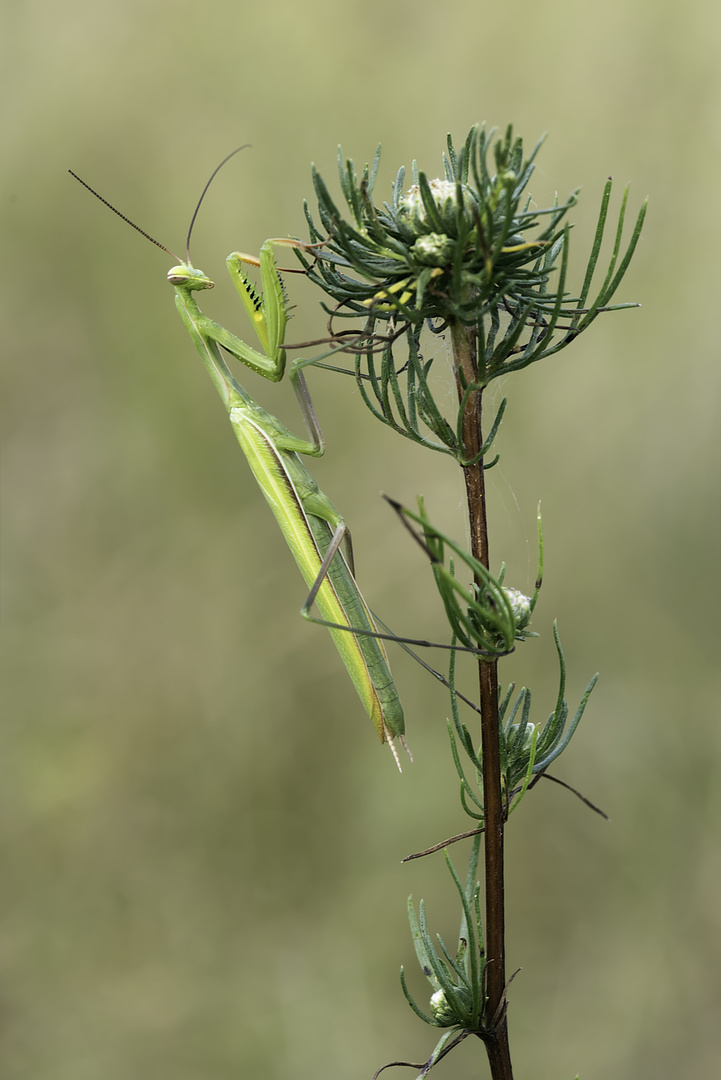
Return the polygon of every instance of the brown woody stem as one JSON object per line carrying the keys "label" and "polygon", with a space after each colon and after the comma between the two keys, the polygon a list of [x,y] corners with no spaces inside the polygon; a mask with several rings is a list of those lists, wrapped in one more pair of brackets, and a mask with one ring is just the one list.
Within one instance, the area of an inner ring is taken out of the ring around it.
{"label": "brown woody stem", "polygon": [[[513,1080],[507,1027],[505,995],[504,816],[501,786],[497,661],[479,660],[484,818],[486,981],[487,999],[484,1015],[486,1030],[484,1038],[493,1080]],[[483,460],[464,468],[472,555],[489,569],[489,552]],[[451,327],[458,397],[462,400],[466,387],[478,382],[475,331],[457,322]],[[462,420],[463,453],[466,460],[473,460],[479,453],[483,444],[482,423],[482,388],[468,396]]]}

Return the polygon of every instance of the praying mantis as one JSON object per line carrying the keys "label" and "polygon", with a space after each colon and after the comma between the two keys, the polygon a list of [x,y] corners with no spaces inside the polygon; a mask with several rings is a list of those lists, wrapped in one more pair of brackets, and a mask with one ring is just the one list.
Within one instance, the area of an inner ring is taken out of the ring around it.
{"label": "praying mantis", "polygon": [[[166,277],[174,287],[176,307],[227,412],[235,434],[253,474],[276,519],[287,544],[310,591],[300,613],[309,618],[314,601],[323,619],[314,620],[326,625],[359,696],[382,741],[388,743],[400,771],[401,765],[393,742],[397,737],[405,748],[403,709],[393,680],[381,635],[356,583],[351,538],[343,517],[316,483],[299,455],[318,457],[324,453],[323,439],[302,369],[314,360],[294,359],[288,371],[305,420],[309,438],[298,437],[250,397],[228,368],[222,349],[255,372],[275,383],[282,379],[286,368],[285,335],[288,311],[287,302],[273,252],[274,243],[308,248],[297,240],[268,240],[262,245],[259,260],[236,251],[227,257],[228,271],[254,327],[262,352],[258,351],[201,312],[193,293],[213,288],[215,283],[190,262],[190,239],[200,205],[215,175],[232,156],[246,147],[239,147],[224,159],[209,178],[191,219],[184,262],[127,218],[72,171],[74,177],[120,217],[177,261]],[[244,268],[249,262],[260,267],[261,292],[249,281]]]}

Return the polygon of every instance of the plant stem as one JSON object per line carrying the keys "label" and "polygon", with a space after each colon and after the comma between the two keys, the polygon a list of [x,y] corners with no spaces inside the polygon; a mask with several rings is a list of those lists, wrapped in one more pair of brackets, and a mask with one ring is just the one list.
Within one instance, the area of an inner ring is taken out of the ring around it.
{"label": "plant stem", "polygon": [[[488,662],[479,658],[479,674],[484,815],[485,917],[487,996],[485,1015],[486,1033],[484,1040],[493,1080],[513,1080],[507,1027],[505,993],[504,823],[500,768],[497,661]],[[489,552],[483,459],[464,469],[472,554],[489,569]],[[475,332],[456,322],[451,327],[457,388],[460,401],[467,386],[478,382]],[[462,421],[463,446],[466,459],[473,459],[482,447],[482,389],[469,396]]]}

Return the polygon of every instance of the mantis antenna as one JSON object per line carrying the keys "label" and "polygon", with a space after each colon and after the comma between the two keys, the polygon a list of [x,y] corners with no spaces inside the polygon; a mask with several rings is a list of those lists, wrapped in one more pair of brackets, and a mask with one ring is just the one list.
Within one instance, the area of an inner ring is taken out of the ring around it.
{"label": "mantis antenna", "polygon": [[224,158],[214,170],[206,183],[198,201],[191,219],[186,242],[186,258],[188,265],[192,265],[190,261],[190,243],[193,230],[198,213],[205,196],[215,177],[218,173],[230,159],[245,148],[249,148],[252,144],[243,144],[232,151]]}
{"label": "mantis antenna", "polygon": [[[176,262],[181,263],[179,257],[168,248],[153,237],[124,214],[69,168],[68,172],[100,201],[119,217],[153,244],[172,257]],[[200,207],[209,188],[216,175],[229,160],[243,149],[248,148],[252,144],[243,144],[227,155],[214,170],[206,183],[194,210],[191,220],[186,241],[186,260],[188,265],[192,265],[190,261],[190,243],[193,230]]]}
{"label": "mantis antenna", "polygon": [[69,168],[68,172],[83,186],[101,202],[119,217],[153,244],[158,247],[178,262],[180,262],[178,256],[144,230],[119,210],[112,204]]}

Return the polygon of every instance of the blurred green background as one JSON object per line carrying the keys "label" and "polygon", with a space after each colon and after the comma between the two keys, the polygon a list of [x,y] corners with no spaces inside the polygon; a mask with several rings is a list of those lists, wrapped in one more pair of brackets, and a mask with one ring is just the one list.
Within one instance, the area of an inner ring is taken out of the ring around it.
{"label": "blurred green background", "polygon": [[[504,383],[511,405],[500,435],[501,465],[491,476],[492,556],[509,562],[509,582],[528,588],[535,572],[535,502],[543,499],[548,571],[534,626],[543,633],[500,671],[533,688],[539,717],[552,709],[557,678],[549,624],[559,616],[574,705],[593,671],[603,674],[581,729],[556,772],[609,811],[607,824],[554,785],[538,786],[508,828],[509,971],[523,967],[511,990],[510,1032],[518,1079],[711,1077],[721,1061],[718,644],[718,463],[719,359],[715,205],[719,156],[718,4],[609,0],[605,4],[279,0],[273,5],[26,0],[3,11],[3,638],[1,1069],[6,1080],[83,1080],[367,1077],[387,1059],[424,1060],[435,1041],[402,1001],[397,968],[404,961],[421,996],[404,909],[408,893],[427,898],[434,928],[453,938],[457,905],[440,857],[400,866],[401,857],[463,828],[445,739],[446,695],[396,649],[393,660],[416,762],[400,776],[367,721],[326,634],[296,616],[305,591],[173,306],[165,257],[100,206],[66,174],[70,166],[158,239],[181,253],[190,213],[210,170],[236,144],[253,144],[220,174],[197,223],[193,259],[219,283],[204,308],[243,336],[251,334],[223,266],[230,249],[254,252],[268,235],[305,235],[302,211],[314,160],[334,190],[337,143],[361,166],[383,142],[382,199],[401,163],[438,174],[447,130],[460,142],[474,121],[514,125],[529,147],[549,131],[530,190],[540,206],[582,184],[571,262],[579,274],[605,177],[632,182],[630,210],[652,197],[645,233],[620,296],[644,306],[603,319],[569,351]],[[427,569],[378,496],[380,488],[409,503],[422,490],[434,520],[462,539],[461,484],[450,461],[395,439],[370,418],[352,388],[319,371],[311,380],[329,451],[312,471],[352,524],[361,581],[370,604],[404,633],[443,632]],[[319,336],[325,324],[306,282],[291,279],[291,341]],[[481,1048],[468,1042],[438,1070],[439,1078],[487,1075]],[[246,378],[250,390],[295,428],[300,425],[289,389]]]}

